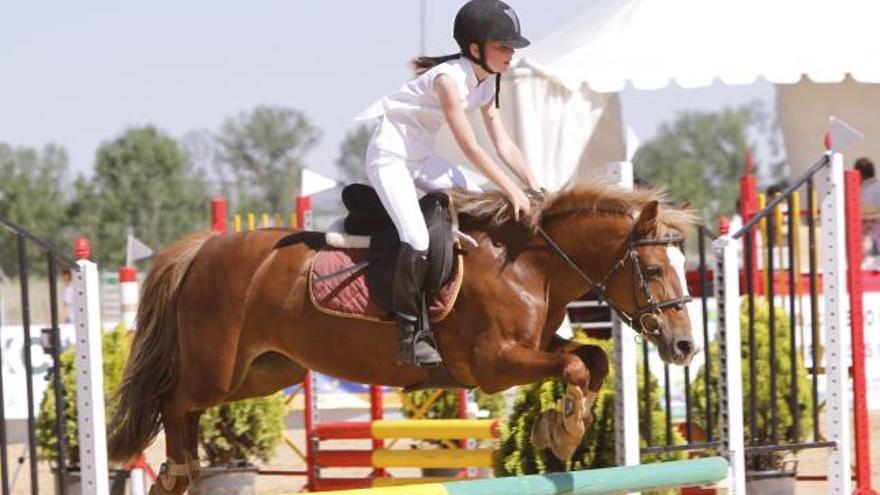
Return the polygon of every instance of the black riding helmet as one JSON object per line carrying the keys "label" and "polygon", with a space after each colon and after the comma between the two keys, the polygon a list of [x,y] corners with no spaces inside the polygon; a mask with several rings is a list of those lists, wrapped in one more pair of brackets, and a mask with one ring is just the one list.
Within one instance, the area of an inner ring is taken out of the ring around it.
{"label": "black riding helmet", "polygon": [[[496,75],[496,107],[498,107],[498,89],[500,85],[500,74],[490,69],[485,62],[485,42],[490,39],[512,48],[523,48],[529,45],[530,41],[521,35],[520,28],[520,23],[516,13],[509,5],[499,0],[470,0],[459,10],[455,18],[453,35],[463,55],[479,65],[488,72]],[[470,43],[477,43],[479,50],[479,58],[475,58],[470,52]]]}

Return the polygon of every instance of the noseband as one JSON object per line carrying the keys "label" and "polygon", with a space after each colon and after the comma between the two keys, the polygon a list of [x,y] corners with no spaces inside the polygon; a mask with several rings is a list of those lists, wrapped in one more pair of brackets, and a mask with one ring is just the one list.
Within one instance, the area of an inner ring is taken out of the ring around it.
{"label": "noseband", "polygon": [[[641,335],[659,335],[660,327],[657,321],[662,310],[668,307],[677,306],[690,302],[692,298],[687,296],[656,302],[648,287],[646,278],[642,269],[637,248],[642,246],[663,245],[674,245],[683,243],[683,237],[679,235],[671,235],[650,239],[636,239],[635,234],[635,222],[627,235],[626,250],[602,279],[594,283],[590,278],[558,244],[550,237],[542,227],[538,227],[538,232],[558,256],[568,264],[588,285],[600,301],[605,301],[615,312],[621,320]],[[611,277],[625,265],[627,259],[631,260],[633,267],[633,282],[634,299],[637,309],[636,315],[631,316],[617,306],[606,293],[607,284]],[[640,289],[646,301],[646,305],[640,306],[635,291]],[[647,324],[653,319],[654,323],[653,328],[649,328]]]}

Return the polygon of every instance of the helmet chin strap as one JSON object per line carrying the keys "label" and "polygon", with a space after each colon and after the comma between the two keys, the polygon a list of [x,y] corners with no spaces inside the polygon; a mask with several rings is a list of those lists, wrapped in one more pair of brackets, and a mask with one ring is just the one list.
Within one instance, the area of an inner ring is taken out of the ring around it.
{"label": "helmet chin strap", "polygon": [[467,58],[471,60],[485,70],[487,73],[495,75],[496,90],[495,93],[495,108],[500,108],[500,95],[501,73],[492,70],[485,61],[485,41],[478,43],[480,58],[476,59],[472,56],[469,50],[467,52]]}

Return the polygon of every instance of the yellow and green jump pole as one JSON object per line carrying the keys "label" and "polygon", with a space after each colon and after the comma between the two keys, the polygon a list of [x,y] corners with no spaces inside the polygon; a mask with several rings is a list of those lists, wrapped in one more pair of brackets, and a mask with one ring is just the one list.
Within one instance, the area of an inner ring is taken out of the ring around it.
{"label": "yellow and green jump pole", "polygon": [[503,494],[508,495],[591,495],[674,488],[678,487],[716,484],[727,477],[729,465],[723,457],[708,458],[600,469],[535,475],[403,486],[380,487],[354,490],[323,492],[327,494],[350,495],[465,495]]}

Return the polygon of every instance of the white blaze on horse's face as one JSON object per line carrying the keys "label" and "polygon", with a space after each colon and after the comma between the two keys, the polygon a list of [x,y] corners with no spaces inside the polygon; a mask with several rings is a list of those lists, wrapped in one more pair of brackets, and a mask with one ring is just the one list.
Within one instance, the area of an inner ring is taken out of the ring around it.
{"label": "white blaze on horse's face", "polygon": [[[696,345],[694,347],[690,331],[690,326],[688,323],[687,328],[687,335],[680,335],[676,330],[671,337],[672,341],[670,343],[674,353],[673,361],[677,364],[682,365],[688,364],[693,356],[697,351]],[[685,272],[685,257],[683,252],[678,246],[672,245],[668,245],[666,251],[669,262],[677,277],[680,286],[681,294],[674,297],[688,296],[689,294]],[[678,317],[688,319],[687,313],[685,307],[685,312]]]}
{"label": "white blaze on horse's face", "polygon": [[670,244],[667,248],[667,255],[671,265],[678,277],[682,292],[682,296],[686,296],[689,295],[685,272],[685,256],[679,247]]}

